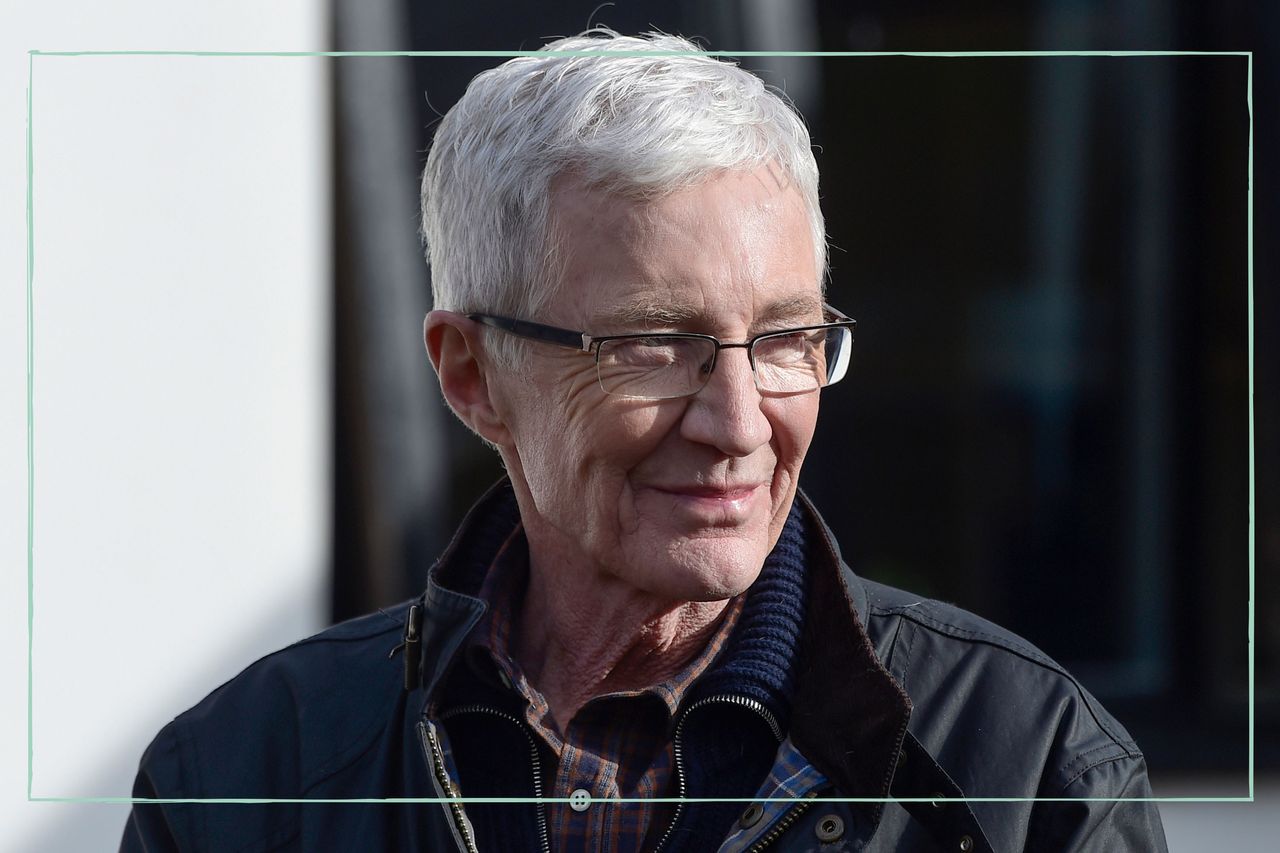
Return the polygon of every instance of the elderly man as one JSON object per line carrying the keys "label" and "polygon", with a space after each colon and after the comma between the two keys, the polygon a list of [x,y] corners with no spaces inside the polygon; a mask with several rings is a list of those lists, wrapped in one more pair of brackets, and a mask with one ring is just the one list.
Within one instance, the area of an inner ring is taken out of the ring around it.
{"label": "elderly man", "polygon": [[126,829],[125,850],[312,850],[1160,850],[1165,840],[1150,797],[1143,758],[1129,736],[1068,673],[1024,641],[966,612],[857,578],[842,561],[829,529],[797,488],[824,389],[847,369],[855,322],[824,302],[825,238],[809,136],[795,112],[751,75],[672,36],[635,40],[597,31],[482,73],[440,124],[423,179],[423,216],[437,308],[426,317],[425,343],[449,408],[500,455],[509,475],[474,507],[416,601],[330,630],[258,662],[163,730],[144,757],[134,795],[149,798],[426,799],[415,803],[138,804]]}

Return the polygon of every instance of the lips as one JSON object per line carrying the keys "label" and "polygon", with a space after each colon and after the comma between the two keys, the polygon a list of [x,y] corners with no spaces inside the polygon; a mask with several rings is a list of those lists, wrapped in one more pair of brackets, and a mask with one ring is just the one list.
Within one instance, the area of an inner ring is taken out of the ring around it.
{"label": "lips", "polygon": [[740,500],[748,497],[764,484],[760,483],[743,483],[734,485],[722,486],[710,486],[697,484],[685,485],[653,486],[658,491],[683,497],[729,501]]}
{"label": "lips", "polygon": [[659,499],[663,508],[659,516],[688,529],[738,529],[758,518],[761,509],[760,496],[769,494],[765,484],[746,482],[715,486],[693,483],[651,486],[648,491]]}

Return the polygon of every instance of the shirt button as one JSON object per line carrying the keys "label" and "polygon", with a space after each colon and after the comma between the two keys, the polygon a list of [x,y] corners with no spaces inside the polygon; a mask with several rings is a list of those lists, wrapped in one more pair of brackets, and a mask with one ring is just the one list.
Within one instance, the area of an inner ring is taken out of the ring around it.
{"label": "shirt button", "polygon": [[584,789],[580,788],[573,791],[570,796],[569,801],[570,807],[577,812],[583,812],[589,807],[591,800],[590,793]]}
{"label": "shirt button", "polygon": [[844,835],[844,821],[838,816],[833,814],[822,817],[815,827],[815,833],[820,842],[827,843],[837,841]]}

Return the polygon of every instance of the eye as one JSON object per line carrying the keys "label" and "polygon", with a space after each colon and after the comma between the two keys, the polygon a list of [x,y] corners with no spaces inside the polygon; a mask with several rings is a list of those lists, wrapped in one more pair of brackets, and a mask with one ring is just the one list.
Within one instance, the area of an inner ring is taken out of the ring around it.
{"label": "eye", "polygon": [[819,331],[799,331],[792,333],[772,336],[760,339],[755,346],[755,356],[757,360],[778,366],[811,361],[820,349],[825,335]]}
{"label": "eye", "polygon": [[658,368],[669,366],[691,359],[697,360],[700,340],[692,339],[656,337],[607,342],[602,349],[601,357],[617,364],[631,367]]}
{"label": "eye", "polygon": [[676,361],[679,357],[678,347],[674,342],[658,338],[645,338],[623,342],[616,353],[619,360],[635,365],[656,366],[668,365]]}
{"label": "eye", "polygon": [[709,365],[714,357],[714,343],[707,339],[669,335],[656,335],[652,337],[629,338],[602,342],[598,351],[598,373],[601,386],[607,393],[646,399],[660,399],[684,396],[694,392],[705,382]]}

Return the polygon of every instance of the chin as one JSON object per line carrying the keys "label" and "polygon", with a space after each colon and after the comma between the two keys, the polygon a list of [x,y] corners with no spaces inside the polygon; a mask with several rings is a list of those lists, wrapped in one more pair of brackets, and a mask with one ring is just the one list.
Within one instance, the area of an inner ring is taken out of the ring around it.
{"label": "chin", "polygon": [[756,542],[721,538],[717,539],[683,539],[673,543],[670,560],[661,575],[664,589],[655,591],[680,601],[715,601],[733,598],[748,589],[760,574],[767,552]]}

